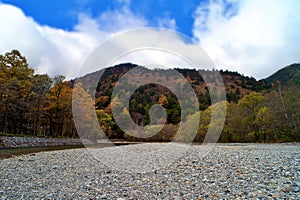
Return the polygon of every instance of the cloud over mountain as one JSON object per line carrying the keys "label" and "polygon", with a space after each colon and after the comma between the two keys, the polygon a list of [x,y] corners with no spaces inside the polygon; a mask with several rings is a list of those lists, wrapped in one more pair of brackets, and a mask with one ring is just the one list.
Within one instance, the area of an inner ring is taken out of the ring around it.
{"label": "cloud over mountain", "polygon": [[281,67],[300,60],[299,54],[300,46],[296,41],[300,41],[300,16],[298,12],[300,8],[300,2],[291,0],[285,1],[261,1],[257,0],[245,1],[228,0],[230,1],[215,0],[200,4],[194,14],[195,19],[193,32],[195,37],[199,40],[200,45],[206,50],[217,66],[239,71],[257,78],[262,78],[268,76]]}
{"label": "cloud over mountain", "polygon": [[[133,2],[127,0],[115,2],[116,7],[110,7],[98,13],[91,13],[86,10],[74,11],[78,19],[72,27],[64,29],[40,24],[37,19],[26,15],[22,9],[14,5],[0,3],[0,22],[1,26],[0,39],[0,53],[2,54],[13,49],[18,49],[28,59],[29,65],[39,73],[47,73],[53,76],[59,74],[65,75],[69,78],[75,77],[86,58],[97,46],[110,37],[122,31],[140,27],[153,26],[181,30],[183,13],[194,17],[184,24],[193,24],[191,37],[197,40],[199,44],[208,54],[212,59],[217,67],[241,72],[259,79],[266,77],[276,71],[281,67],[300,61],[299,53],[300,47],[297,42],[300,38],[300,16],[298,12],[300,8],[300,2],[296,0],[278,1],[267,0],[263,1],[254,0],[250,1],[224,0],[217,0],[194,2],[191,6],[198,2],[198,7],[187,8],[186,4],[181,8],[189,12],[176,13],[164,12],[156,17],[152,16],[147,18],[145,12],[152,13],[159,12],[152,6],[160,6],[159,1],[146,5],[142,3],[134,5],[136,11],[133,11]],[[175,40],[171,42],[176,46],[181,45],[183,41]],[[140,56],[138,64],[142,65],[143,60]],[[179,62],[169,63],[174,66]],[[139,9],[145,11],[138,13]],[[146,55],[145,59],[150,58]]]}

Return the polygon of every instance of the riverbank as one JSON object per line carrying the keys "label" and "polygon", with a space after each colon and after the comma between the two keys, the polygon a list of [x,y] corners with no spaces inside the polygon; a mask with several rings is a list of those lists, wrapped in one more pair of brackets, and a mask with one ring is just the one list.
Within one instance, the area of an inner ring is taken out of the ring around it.
{"label": "riverbank", "polygon": [[[15,156],[34,153],[45,151],[52,151],[69,149],[76,148],[81,148],[85,147],[85,145],[90,147],[101,148],[113,146],[117,146],[135,144],[140,144],[137,142],[123,141],[117,140],[108,142],[105,140],[97,142],[99,143],[94,143],[89,140],[85,139],[81,140],[82,139],[77,139],[55,138],[49,138],[27,137],[8,137],[0,136],[0,159],[11,158],[9,157]],[[84,144],[81,143],[84,142]]]}
{"label": "riverbank", "polygon": [[[59,138],[53,138],[33,137],[14,137],[0,136],[0,149],[3,148],[18,148],[35,147],[39,147],[58,146],[78,146],[82,145],[82,140],[78,138],[77,139]],[[85,139],[85,144],[90,144],[88,143],[93,143]]]}
{"label": "riverbank", "polygon": [[[187,152],[181,159],[173,160],[168,167],[160,168],[152,172],[144,173],[131,173],[105,166],[104,159],[109,151],[113,154],[108,161],[116,164],[124,158],[122,152],[126,152],[128,164],[127,169],[134,169],[138,160],[135,156],[144,155],[145,161],[149,160],[145,152],[154,152],[158,149],[162,149],[164,144],[141,144],[97,149],[97,155],[104,158],[96,160],[86,148],[37,153],[1,160],[0,171],[0,195],[4,199],[198,199],[293,199],[300,199],[300,143],[292,144],[217,144],[203,159],[200,155],[202,150],[201,145],[192,145]],[[162,154],[155,154],[159,159]]]}

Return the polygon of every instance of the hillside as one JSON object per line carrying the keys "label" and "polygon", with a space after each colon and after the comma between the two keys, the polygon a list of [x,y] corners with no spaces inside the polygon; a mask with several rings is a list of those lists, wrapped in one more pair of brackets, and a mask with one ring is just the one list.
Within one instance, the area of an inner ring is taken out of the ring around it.
{"label": "hillside", "polygon": [[[129,112],[136,123],[141,125],[148,124],[150,119],[147,114],[151,105],[160,102],[167,110],[168,117],[167,120],[168,123],[177,124],[180,120],[180,107],[176,96],[167,88],[159,84],[147,84],[138,88],[132,95],[130,101],[130,108]],[[103,71],[100,71],[86,75],[80,79],[83,82],[93,82],[99,79],[99,73],[103,73],[97,85],[89,88],[90,91],[96,91],[95,98],[96,109],[103,110],[106,114],[111,114],[111,103],[114,99],[111,99],[112,93],[116,84],[123,75],[134,68],[139,66],[130,63],[126,63],[107,68]],[[214,90],[215,95],[221,95],[218,91],[218,86],[214,76],[215,71],[188,69],[175,69],[189,82],[197,96],[200,110],[206,110],[211,104],[211,99],[209,90]],[[246,95],[253,91],[260,91],[267,87],[263,81],[257,81],[256,79],[244,76],[237,72],[223,71],[219,71],[219,72],[223,80],[226,92],[226,97],[229,102],[234,102],[236,103]],[[149,69],[141,67],[141,72],[134,75],[133,79],[143,80],[151,78],[165,83],[169,82],[169,80],[176,80],[179,85],[178,78],[178,74],[176,75],[173,70],[159,69]],[[149,75],[150,72],[151,77]]]}
{"label": "hillside", "polygon": [[[172,89],[162,86],[170,84],[182,84],[181,79],[187,80],[192,87],[197,97],[202,120],[195,141],[203,141],[209,122],[211,109],[215,109],[218,104],[211,104],[211,93],[216,98],[222,95],[218,82],[215,77],[216,73],[221,75],[225,88],[227,104],[227,114],[226,121],[220,141],[224,142],[287,141],[297,141],[299,137],[296,128],[299,106],[297,87],[287,86],[278,92],[278,87],[269,80],[256,80],[255,78],[244,76],[237,72],[200,70],[190,69],[176,69],[177,73],[169,69],[149,69],[130,63],[126,63],[104,69],[100,71],[86,75],[79,80],[83,82],[91,82],[95,85],[89,87],[89,91],[96,91],[95,96],[95,105],[100,124],[109,138],[113,138],[124,139],[132,141],[170,141],[177,131],[182,115],[181,107],[177,98]],[[165,126],[159,133],[152,137],[145,139],[138,138],[127,135],[116,125],[115,120],[121,120],[123,123],[127,112],[135,123],[140,126],[144,126],[150,124],[149,110],[153,104],[159,104],[164,107],[167,115]],[[283,69],[273,75],[275,81],[279,77],[281,81],[298,80],[295,76],[295,67],[298,71],[298,65],[294,65]],[[111,108],[112,104],[116,105],[120,105],[129,102],[129,110],[122,108],[118,115],[114,115]],[[121,94],[126,95],[119,98],[111,97],[117,84],[122,85]],[[186,98],[184,101],[191,105],[191,98]],[[133,82],[139,82],[141,86],[135,87]],[[126,77],[134,70],[130,78]],[[125,101],[126,96],[131,97]],[[294,118],[297,120],[290,120],[290,117]],[[126,82],[122,82],[125,76]],[[129,94],[130,89],[134,92]],[[101,73],[103,73],[100,80],[99,79]],[[276,123],[276,127],[272,125]],[[175,85],[175,88],[180,88]]]}
{"label": "hillside", "polygon": [[[188,118],[192,119],[200,113],[201,119],[195,140],[197,142],[203,141],[208,128],[219,129],[224,115],[212,116],[212,110],[220,111],[220,105],[224,107],[219,97],[225,95],[220,87],[220,80],[216,80],[216,74],[220,74],[225,86],[227,99],[226,106],[226,120],[219,142],[249,142],[300,141],[300,84],[290,84],[290,79],[297,83],[298,79],[299,65],[292,65],[281,70],[268,79],[259,81],[242,75],[237,72],[200,70],[190,69],[177,69],[177,71],[168,69],[149,69],[128,63],[115,66],[93,73],[84,76],[77,80],[83,82],[74,88],[75,80],[66,81],[64,76],[59,75],[51,79],[47,74],[37,74],[29,66],[25,57],[21,55],[19,51],[15,50],[0,56],[0,92],[0,134],[6,136],[22,136],[77,137],[79,132],[83,133],[82,137],[96,141],[104,136],[103,131],[110,139],[141,140],[146,141],[139,137],[131,138],[127,133],[127,128],[121,130],[116,121],[122,121],[127,126],[131,118],[135,124],[146,128],[149,134],[157,129],[157,121],[166,124],[158,134],[147,137],[148,141],[171,141],[180,124],[190,127],[186,123]],[[162,117],[162,113],[158,114],[160,118],[150,119],[153,104],[159,104],[165,108],[166,118]],[[103,133],[95,132],[95,116],[94,109]],[[111,97],[116,90],[116,86],[121,86],[121,97]],[[117,114],[112,114],[111,105],[115,105],[118,110]],[[79,117],[74,115],[73,104],[79,112]],[[179,105],[178,97],[183,97],[184,104]],[[74,95],[80,96],[84,99],[74,101]],[[81,124],[75,126],[74,119],[79,120]],[[184,141],[190,135],[181,135]],[[192,94],[187,93],[187,89],[193,89]],[[92,100],[90,94],[97,91]],[[93,84],[86,87],[85,81]],[[196,99],[199,104],[199,109],[191,106],[197,106]],[[271,83],[271,77],[275,84],[266,84]],[[195,94],[197,99],[190,98]],[[133,72],[131,78],[127,75]],[[130,106],[124,108],[121,104]],[[85,114],[86,110],[93,111]],[[286,80],[287,84],[281,87]],[[210,99],[217,100],[212,103]],[[99,76],[103,71],[103,77]],[[129,80],[122,83],[124,79]],[[134,82],[139,85],[135,86]]]}
{"label": "hillside", "polygon": [[272,75],[261,81],[263,81],[268,84],[277,83],[275,82],[280,81],[283,85],[290,84],[295,84],[300,85],[300,65],[299,63],[297,64],[292,64],[281,69]]}
{"label": "hillside", "polygon": [[[252,91],[260,91],[266,88],[268,86],[262,81],[258,81],[251,77],[244,76],[236,72],[224,71],[219,71],[222,77],[226,91],[227,100],[237,102],[244,96]],[[99,82],[96,89],[96,102],[98,107],[102,109],[109,105],[110,101],[109,97],[111,96],[114,86],[125,73],[138,66],[130,63],[125,63],[127,64],[122,64],[111,67],[105,69]],[[209,98],[210,100],[207,84],[209,84],[212,89],[215,85],[213,78],[214,74],[214,71],[202,70],[198,71],[194,69],[179,69],[175,69],[186,78],[189,82],[195,91],[199,99],[199,103],[203,106],[202,109],[206,108],[210,105]],[[168,93],[166,88],[156,85],[148,85],[144,86],[139,90],[145,90],[146,88],[146,93],[154,93],[150,91],[155,91],[155,93],[167,92]],[[88,82],[92,80],[97,80],[99,71],[82,77],[81,80]],[[152,71],[152,76],[157,72],[161,77],[161,73],[166,70],[160,69],[150,70],[145,68],[145,70]],[[204,79],[211,81],[210,83],[205,83]],[[154,99],[158,100],[159,96],[156,95]],[[165,77],[166,80],[170,77]],[[174,74],[169,76],[175,76]],[[164,79],[163,77],[160,79]]]}

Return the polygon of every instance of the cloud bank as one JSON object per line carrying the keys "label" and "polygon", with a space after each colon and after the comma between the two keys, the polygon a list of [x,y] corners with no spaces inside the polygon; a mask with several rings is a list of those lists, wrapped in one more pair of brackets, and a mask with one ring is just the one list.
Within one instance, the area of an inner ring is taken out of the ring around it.
{"label": "cloud bank", "polygon": [[263,78],[268,76],[284,66],[300,61],[300,47],[299,43],[300,39],[300,17],[299,13],[300,7],[300,1],[295,0],[279,1],[266,0],[262,1],[258,0],[253,0],[249,1],[245,0],[240,1],[234,0],[222,1],[224,0],[214,0],[207,3],[199,5],[194,14],[195,19],[193,32],[195,37],[199,43],[213,60],[215,64],[219,68],[225,68],[241,72],[246,75],[250,75],[256,78]]}
{"label": "cloud bank", "polygon": [[14,49],[20,50],[22,54],[26,56],[31,67],[35,69],[37,73],[47,73],[53,76],[59,74],[63,74],[68,78],[75,77],[85,59],[97,45],[110,36],[121,30],[147,25],[144,19],[135,16],[125,7],[121,10],[117,12],[110,11],[101,15],[96,19],[91,18],[85,14],[79,14],[79,23],[75,26],[73,31],[67,31],[47,26],[41,26],[30,17],[26,16],[21,9],[11,5],[5,4],[0,4],[0,22],[1,26],[0,37],[1,44],[0,49],[0,53],[3,54]]}
{"label": "cloud bank", "polygon": [[[300,37],[300,16],[298,12],[300,8],[300,1],[295,0],[279,1],[266,0],[262,1],[256,0],[247,1],[229,0],[212,0],[201,4],[190,14],[194,16],[193,36],[199,44],[209,55],[219,69],[227,69],[237,71],[259,79],[266,77],[284,66],[300,61],[300,47],[299,43]],[[117,9],[108,10],[93,18],[87,13],[78,13],[78,22],[71,31],[40,25],[32,18],[25,15],[23,11],[16,6],[0,3],[0,22],[1,26],[0,37],[0,55],[17,48],[27,58],[30,65],[38,73],[47,73],[52,76],[62,74],[69,78],[75,77],[79,71],[80,67],[87,57],[101,42],[122,31],[140,27],[153,26],[177,29],[176,19],[166,15],[165,18],[147,19],[140,14],[133,13],[129,8],[130,1],[126,1]],[[181,63],[173,59],[165,59],[174,66]],[[183,41],[173,40],[174,45],[181,45]],[[144,56],[136,60],[145,60],[148,56]],[[149,61],[153,62],[148,55]]]}
{"label": "cloud bank", "polygon": [[[31,68],[34,68],[37,73],[47,73],[52,76],[60,74],[64,75],[68,78],[74,78],[78,73],[82,64],[90,53],[102,42],[117,33],[135,28],[148,26],[149,22],[141,16],[133,14],[129,9],[127,2],[117,10],[109,10],[100,14],[97,18],[92,18],[86,13],[78,13],[78,19],[79,23],[75,25],[72,31],[68,31],[38,24],[33,18],[26,16],[22,10],[15,6],[6,4],[0,3],[0,23],[1,25],[0,38],[1,43],[0,48],[0,53],[3,54],[14,49],[19,50],[27,59]],[[158,27],[176,28],[176,21],[168,17],[156,19]]]}

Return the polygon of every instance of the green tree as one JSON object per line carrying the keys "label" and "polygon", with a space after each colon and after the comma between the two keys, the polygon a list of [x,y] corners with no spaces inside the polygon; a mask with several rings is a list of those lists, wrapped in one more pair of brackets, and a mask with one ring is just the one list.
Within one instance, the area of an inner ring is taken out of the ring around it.
{"label": "green tree", "polygon": [[[299,131],[300,117],[300,87],[296,85],[292,85],[292,84],[288,87],[283,88],[279,87],[279,91],[274,83],[273,87],[277,90],[270,91],[265,97],[265,104],[267,107],[274,122],[269,125],[269,129],[273,132],[268,136],[271,136],[273,141],[285,142],[290,141],[300,141]],[[280,84],[280,82],[277,83]]]}
{"label": "green tree", "polygon": [[259,111],[263,106],[264,101],[264,97],[260,93],[256,92],[251,92],[251,93],[245,96],[244,97],[244,98],[239,101],[238,105],[240,110],[241,124],[241,130],[239,131],[244,132],[243,133],[246,139],[248,134],[254,132],[255,134],[255,141],[258,142],[260,133],[260,128],[256,122],[257,122],[257,115]]}
{"label": "green tree", "polygon": [[240,117],[240,113],[238,105],[234,102],[227,102],[226,105],[226,119],[222,133],[220,137],[220,142],[242,142],[243,140],[243,138],[240,131],[240,122],[241,118]]}
{"label": "green tree", "polygon": [[30,124],[31,130],[31,134],[36,135],[45,133],[47,127],[45,123],[46,123],[44,115],[45,115],[44,110],[46,98],[46,95],[49,91],[52,85],[52,79],[46,74],[40,75],[42,74],[35,74],[32,80],[33,84],[33,87],[27,102],[25,103],[29,106],[30,110],[30,111],[28,115],[30,117],[31,125]]}
{"label": "green tree", "polygon": [[286,113],[285,122],[285,128],[286,130],[285,135],[290,138],[294,141],[300,141],[300,91],[300,86],[298,85],[292,85],[284,92],[282,102],[283,100],[284,109]]}
{"label": "green tree", "polygon": [[274,122],[274,119],[270,112],[269,108],[268,108],[265,106],[263,106],[257,111],[256,116],[255,123],[254,123],[258,129],[258,135],[260,136],[259,141],[267,142],[270,138],[273,130],[272,131],[271,127]]}
{"label": "green tree", "polygon": [[110,137],[114,136],[113,135],[113,134],[112,130],[115,129],[116,124],[115,123],[113,120],[111,115],[104,112],[106,111],[102,110],[96,110],[97,117],[100,125],[105,134],[109,136]]}

